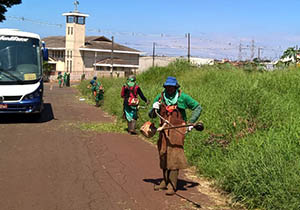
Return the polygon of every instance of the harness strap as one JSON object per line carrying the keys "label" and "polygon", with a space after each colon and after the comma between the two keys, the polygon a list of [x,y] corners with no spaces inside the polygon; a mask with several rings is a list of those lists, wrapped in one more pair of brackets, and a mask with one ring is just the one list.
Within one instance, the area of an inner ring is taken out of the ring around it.
{"label": "harness strap", "polygon": [[[135,97],[137,97],[137,95],[138,85],[135,85],[133,89],[133,90],[129,87],[127,85],[127,89],[128,88],[130,93]],[[130,96],[129,95],[129,97],[130,97]]]}
{"label": "harness strap", "polygon": [[[164,102],[162,103],[166,106],[166,110],[171,113],[172,112],[177,109],[178,105],[177,107],[177,103],[173,105],[166,105],[164,98],[163,92],[164,93],[163,91],[161,94],[161,98],[160,96],[159,101],[160,103]],[[178,94],[178,99],[180,96],[181,92],[179,89]]]}

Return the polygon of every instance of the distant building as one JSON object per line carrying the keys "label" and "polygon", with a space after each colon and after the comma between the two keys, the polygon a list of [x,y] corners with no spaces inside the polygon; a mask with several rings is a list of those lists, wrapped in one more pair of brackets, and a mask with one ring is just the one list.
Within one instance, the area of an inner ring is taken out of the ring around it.
{"label": "distant building", "polygon": [[191,63],[195,65],[201,66],[202,65],[214,65],[214,59],[208,58],[203,58],[191,57],[190,60]]}
{"label": "distant building", "polygon": [[49,63],[51,66],[51,71],[52,79],[55,78],[58,72],[71,72],[71,80],[79,80],[84,73],[87,79],[96,75],[100,77],[111,76],[126,76],[133,73],[136,73],[139,67],[139,57],[141,52],[137,50],[115,43],[111,40],[103,36],[85,36],[85,23],[86,19],[89,15],[80,13],[76,9],[75,12],[64,13],[63,16],[66,16],[66,36],[55,36],[47,37],[43,39],[49,51]]}

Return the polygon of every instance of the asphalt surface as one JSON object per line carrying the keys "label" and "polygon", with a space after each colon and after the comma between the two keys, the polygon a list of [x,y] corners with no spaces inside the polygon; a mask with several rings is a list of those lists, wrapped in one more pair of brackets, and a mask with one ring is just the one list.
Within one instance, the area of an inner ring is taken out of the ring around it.
{"label": "asphalt surface", "polygon": [[80,130],[75,125],[82,123],[113,122],[113,118],[105,113],[100,109],[79,100],[76,89],[72,87],[64,88],[58,88],[57,83],[53,87],[49,83],[45,85],[45,109],[40,120],[26,115],[0,115],[0,210],[120,210],[126,210],[197,209],[230,209],[216,196],[212,197],[211,193],[204,194],[200,189],[205,187],[203,183],[187,176],[188,171],[180,174],[177,195],[167,197],[163,191],[154,191],[153,186],[161,180],[161,171],[159,165],[156,147],[138,136],[132,136],[128,134],[106,133],[99,133]]}

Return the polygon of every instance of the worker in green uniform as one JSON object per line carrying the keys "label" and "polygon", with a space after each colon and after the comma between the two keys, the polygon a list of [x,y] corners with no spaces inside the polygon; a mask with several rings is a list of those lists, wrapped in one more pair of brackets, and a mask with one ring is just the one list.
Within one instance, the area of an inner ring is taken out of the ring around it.
{"label": "worker in green uniform", "polygon": [[91,87],[93,94],[95,98],[96,105],[94,106],[99,107],[100,105],[100,104],[104,97],[104,89],[100,81],[94,80],[93,79],[92,87]]}
{"label": "worker in green uniform", "polygon": [[89,89],[91,89],[91,93],[94,97],[94,89],[93,91],[94,82],[98,81],[97,80],[97,76],[95,76],[91,79],[93,80],[90,80],[90,84],[88,86]]}
{"label": "worker in green uniform", "polygon": [[124,100],[123,105],[123,118],[127,120],[128,126],[127,130],[129,134],[133,134],[133,135],[137,134],[136,131],[136,124],[138,117],[138,108],[139,102],[138,95],[146,104],[150,104],[149,103],[147,99],[144,95],[140,87],[136,83],[136,79],[135,75],[130,75],[127,79],[126,84],[122,86],[121,92],[121,96]]}
{"label": "worker in green uniform", "polygon": [[63,79],[63,86],[66,86],[67,84],[67,72],[64,72]]}
{"label": "worker in green uniform", "polygon": [[62,72],[58,72],[58,76],[57,76],[59,87],[60,89],[62,86],[63,81],[63,77],[61,73]]}
{"label": "worker in green uniform", "polygon": [[70,87],[70,72],[67,72],[66,79],[66,86],[69,87]]}
{"label": "worker in green uniform", "polygon": [[162,169],[163,179],[160,184],[154,187],[155,190],[167,190],[165,195],[174,195],[177,188],[177,182],[179,171],[179,169],[183,169],[187,167],[187,161],[184,152],[184,144],[185,134],[193,129],[193,125],[198,119],[201,113],[202,109],[199,103],[190,96],[179,89],[180,87],[175,77],[168,76],[163,86],[164,90],[155,97],[152,107],[149,113],[149,117],[153,118],[159,115],[160,119],[160,126],[174,126],[187,125],[187,120],[186,109],[190,109],[193,110],[191,118],[188,121],[191,125],[191,126],[172,129],[160,130],[157,144],[160,162],[160,168]]}

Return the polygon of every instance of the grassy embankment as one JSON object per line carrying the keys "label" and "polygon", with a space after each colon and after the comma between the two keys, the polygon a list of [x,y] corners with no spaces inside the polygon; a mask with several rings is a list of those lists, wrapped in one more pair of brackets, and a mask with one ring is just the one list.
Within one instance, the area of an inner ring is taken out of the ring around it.
{"label": "grassy embankment", "polygon": [[[183,90],[201,103],[203,110],[200,118],[204,123],[206,129],[202,132],[193,131],[187,135],[185,149],[190,163],[196,166],[200,174],[213,179],[225,190],[232,193],[236,200],[246,204],[249,209],[264,209],[269,210],[273,209],[290,210],[300,208],[300,99],[300,71],[289,69],[271,72],[263,72],[239,70],[227,65],[217,66],[206,66],[199,68],[193,67],[184,62],[177,62],[163,68],[154,68],[138,76],[137,80],[145,95],[151,100],[163,90],[162,85],[167,76],[176,76]],[[105,88],[105,100],[102,108],[115,116],[122,117],[122,101],[120,97],[121,87],[125,78],[111,79],[100,78]],[[148,109],[140,109],[139,127],[149,119],[147,115]],[[89,94],[85,91],[88,82],[84,82],[79,86],[83,94]],[[150,140],[155,141],[156,136]]]}

